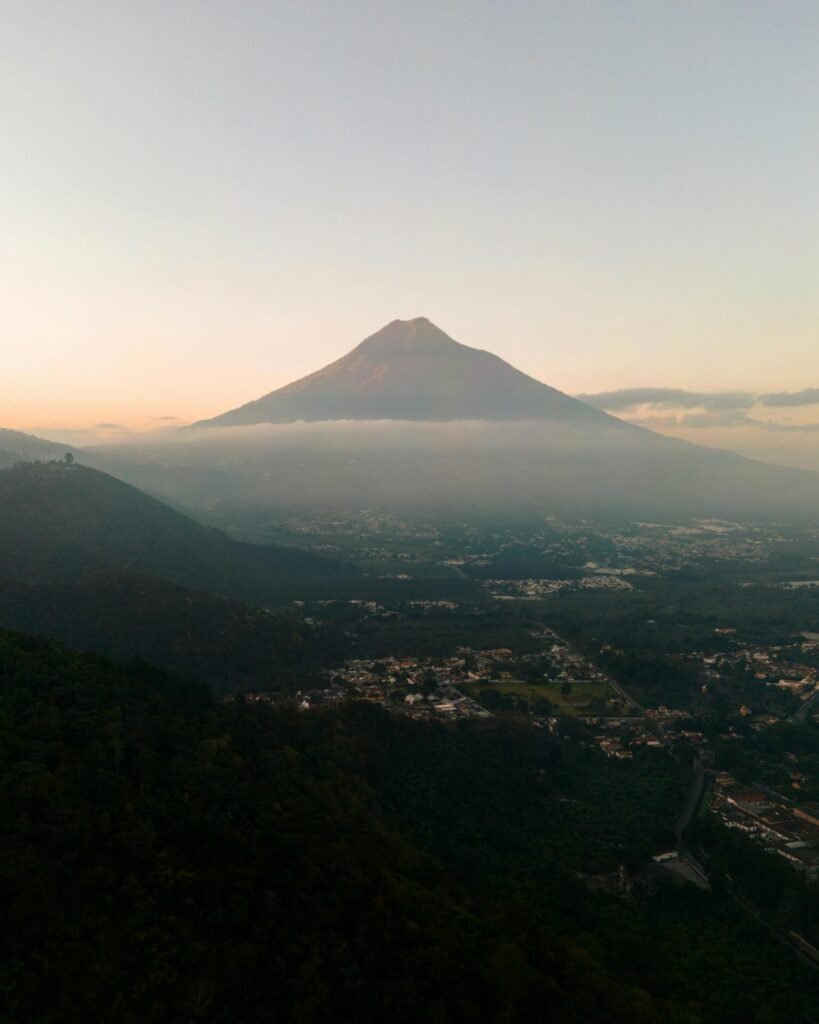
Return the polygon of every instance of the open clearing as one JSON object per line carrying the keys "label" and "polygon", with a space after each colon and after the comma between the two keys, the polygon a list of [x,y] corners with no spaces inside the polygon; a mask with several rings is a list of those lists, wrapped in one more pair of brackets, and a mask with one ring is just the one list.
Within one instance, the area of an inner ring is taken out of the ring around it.
{"label": "open clearing", "polygon": [[[486,690],[492,690],[500,695],[517,696],[525,699],[533,703],[542,698],[548,699],[553,706],[555,715],[576,716],[592,713],[603,713],[615,716],[623,713],[621,700],[608,682],[596,680],[582,680],[570,682],[571,692],[567,694],[561,693],[562,682],[556,681],[540,684],[533,684],[518,680],[492,681],[487,680],[475,682],[460,688],[470,696],[480,702],[480,692]],[[607,706],[605,711],[590,711],[591,705],[616,699],[617,705]]]}

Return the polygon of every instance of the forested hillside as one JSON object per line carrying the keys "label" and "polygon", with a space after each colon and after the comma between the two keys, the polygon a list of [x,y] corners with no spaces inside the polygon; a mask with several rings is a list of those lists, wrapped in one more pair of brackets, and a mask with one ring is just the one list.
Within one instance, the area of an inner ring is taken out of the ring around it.
{"label": "forested hillside", "polygon": [[203,682],[220,694],[251,690],[272,691],[306,686],[316,681],[320,668],[343,660],[348,651],[343,631],[329,627],[318,629],[287,613],[272,613],[181,587],[148,576],[97,573],[70,585],[37,586],[0,579],[0,624],[6,628],[48,636],[79,650],[87,650],[125,661],[138,658],[190,679]]}
{"label": "forested hillside", "polygon": [[138,657],[182,675],[208,683],[217,692],[278,689],[308,682],[321,665],[337,663],[344,651],[334,630],[317,630],[267,606],[291,606],[294,597],[355,574],[341,564],[293,549],[237,543],[106,474],[68,462],[21,463],[0,472],[0,627],[46,635],[75,647],[122,659]]}
{"label": "forested hillside", "polygon": [[0,473],[0,577],[41,584],[71,583],[93,572],[129,572],[148,574],[179,585],[252,604],[268,604],[286,600],[312,585],[351,576],[352,571],[339,563],[291,548],[237,543],[218,531],[210,529],[110,475],[75,463],[21,463]]}
{"label": "forested hillside", "polygon": [[0,976],[3,1019],[14,1022],[299,1021],[675,1022],[681,1024],[815,1020],[818,981],[732,908],[694,890],[636,890],[631,899],[593,894],[578,875],[638,863],[668,832],[682,781],[672,761],[657,752],[626,766],[527,727],[421,725],[364,705],[308,713],[235,702],[217,704],[206,690],[144,667],[125,668],[39,640],[0,633],[0,813],[3,819],[0,890],[4,910]]}

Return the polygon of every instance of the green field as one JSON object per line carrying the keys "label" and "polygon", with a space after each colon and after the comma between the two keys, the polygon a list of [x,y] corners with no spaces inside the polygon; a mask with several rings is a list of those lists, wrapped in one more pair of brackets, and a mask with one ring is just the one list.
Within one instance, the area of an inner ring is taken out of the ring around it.
{"label": "green field", "polygon": [[[533,685],[525,681],[513,680],[499,682],[473,682],[459,688],[476,700],[480,701],[480,692],[487,690],[491,690],[502,696],[517,696],[533,703],[542,698],[546,698],[552,703],[555,716],[579,716],[590,713],[590,707],[595,702],[603,702],[613,699],[620,700],[617,694],[607,681],[582,680],[571,683],[571,692],[564,695],[561,691],[562,682],[554,682]],[[607,714],[614,715],[623,713],[621,700],[619,707],[607,709]]]}

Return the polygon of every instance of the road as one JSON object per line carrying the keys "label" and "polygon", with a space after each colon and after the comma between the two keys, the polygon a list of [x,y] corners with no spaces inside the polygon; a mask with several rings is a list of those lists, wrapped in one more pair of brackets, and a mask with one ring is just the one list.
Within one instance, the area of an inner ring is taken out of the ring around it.
{"label": "road", "polygon": [[808,713],[819,712],[819,691],[816,691],[813,696],[806,700],[793,715],[789,716],[791,721],[797,721],[804,720]]}
{"label": "road", "polygon": [[678,843],[682,848],[683,834],[695,813],[699,805],[704,789],[706,775],[704,766],[696,760],[693,780],[686,795],[685,803],[678,816],[675,825],[675,832]]}
{"label": "road", "polygon": [[645,710],[636,700],[627,693],[623,687],[608,675],[606,673],[605,677],[606,681],[628,705],[629,707],[638,712],[641,716],[645,716]]}
{"label": "road", "polygon": [[704,791],[706,779],[706,771],[702,763],[697,760],[694,766],[694,772],[686,796],[684,804],[677,817],[675,824],[675,832],[678,848],[680,866],[687,873],[687,877],[701,888],[710,890],[710,884],[707,873],[703,865],[686,847],[684,841],[684,833],[698,808]]}

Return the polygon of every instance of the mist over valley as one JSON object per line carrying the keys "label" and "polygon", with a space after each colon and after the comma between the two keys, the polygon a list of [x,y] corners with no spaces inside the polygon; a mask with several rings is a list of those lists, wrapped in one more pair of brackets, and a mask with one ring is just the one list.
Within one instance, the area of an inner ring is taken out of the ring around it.
{"label": "mist over valley", "polygon": [[815,521],[819,504],[819,474],[773,466],[668,438],[622,421],[525,376],[495,356],[457,343],[424,318],[392,322],[329,367],[235,411],[151,441],[96,447],[89,455],[130,482],[201,512],[234,517],[241,508],[255,516],[274,509],[340,508],[350,510],[371,507],[529,518],[553,515],[576,517],[690,518],[708,516],[758,520]]}

